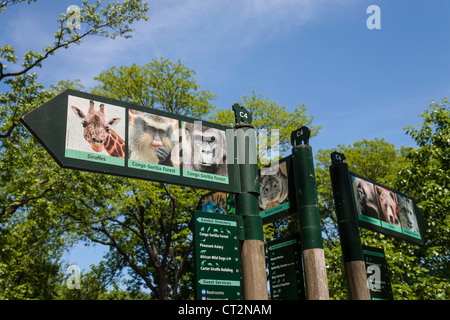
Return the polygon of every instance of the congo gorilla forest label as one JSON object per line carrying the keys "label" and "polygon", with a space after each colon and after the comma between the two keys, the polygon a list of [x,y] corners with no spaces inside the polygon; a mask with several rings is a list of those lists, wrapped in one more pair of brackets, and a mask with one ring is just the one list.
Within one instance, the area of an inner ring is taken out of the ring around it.
{"label": "congo gorilla forest label", "polygon": [[234,133],[233,129],[224,126],[154,109],[68,89],[21,118],[22,123],[27,127],[58,163],[62,167],[174,184],[183,185],[224,192],[237,193],[240,187],[235,178],[235,165],[227,160],[227,148],[234,150],[234,136],[231,144],[227,146],[227,138],[225,132],[229,130]]}

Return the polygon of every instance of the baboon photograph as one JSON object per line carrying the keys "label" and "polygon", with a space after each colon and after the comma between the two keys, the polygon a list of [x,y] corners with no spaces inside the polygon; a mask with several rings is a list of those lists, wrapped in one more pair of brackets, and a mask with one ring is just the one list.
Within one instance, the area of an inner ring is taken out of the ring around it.
{"label": "baboon photograph", "polygon": [[179,167],[178,124],[178,120],[173,119],[135,110],[129,110],[129,142],[128,146],[129,156],[129,160],[133,160],[174,167]]}
{"label": "baboon photograph", "polygon": [[402,228],[409,230],[413,232],[419,233],[419,229],[416,215],[414,209],[413,202],[410,198],[400,195],[396,193],[395,195],[397,200],[398,213],[400,221]]}

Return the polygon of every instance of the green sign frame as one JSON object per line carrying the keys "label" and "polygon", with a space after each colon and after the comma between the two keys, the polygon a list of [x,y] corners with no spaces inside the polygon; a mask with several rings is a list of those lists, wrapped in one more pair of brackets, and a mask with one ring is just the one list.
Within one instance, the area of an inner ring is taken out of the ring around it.
{"label": "green sign frame", "polygon": [[196,300],[242,300],[241,279],[241,268],[239,242],[242,223],[242,218],[235,215],[228,215],[197,211],[194,211],[193,217],[194,251],[195,279]]}
{"label": "green sign frame", "polygon": [[403,239],[410,242],[423,245],[424,241],[427,224],[420,211],[416,205],[414,199],[398,191],[351,172],[349,172],[349,177],[351,185],[355,209],[359,226],[368,229]]}
{"label": "green sign frame", "polygon": [[[234,163],[236,139],[232,128],[188,117],[74,90],[68,89],[22,117],[21,121],[50,154],[61,167],[100,173],[187,186],[233,193],[241,191]],[[215,149],[206,152],[206,147]],[[201,161],[195,160],[197,156],[201,157]]]}
{"label": "green sign frame", "polygon": [[297,213],[297,205],[295,193],[295,185],[292,159],[292,155],[290,155],[269,166],[259,169],[259,174],[260,192],[258,200],[259,210],[259,215],[263,220],[263,224],[270,223],[290,215]]}

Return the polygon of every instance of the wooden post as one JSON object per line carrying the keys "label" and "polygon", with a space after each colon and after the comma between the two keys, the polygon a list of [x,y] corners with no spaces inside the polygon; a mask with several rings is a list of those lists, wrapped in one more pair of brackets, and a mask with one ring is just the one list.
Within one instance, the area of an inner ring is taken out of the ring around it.
{"label": "wooden post", "polygon": [[346,276],[350,299],[355,300],[371,300],[370,292],[368,286],[367,277],[357,220],[354,200],[352,192],[348,165],[344,162],[345,156],[336,152],[331,153],[332,163],[330,169],[330,173],[339,232]]}
{"label": "wooden post", "polygon": [[[306,286],[306,295],[308,300],[329,300],[329,292],[328,288],[326,268],[321,231],[320,216],[318,205],[312,149],[308,144],[310,132],[308,127],[303,127],[291,133],[291,141],[293,145],[293,164],[299,220],[299,227],[300,231]],[[304,140],[304,144],[300,143]]]}
{"label": "wooden post", "polygon": [[241,191],[237,196],[237,201],[236,212],[243,217],[245,238],[242,243],[241,250],[242,283],[243,287],[243,296],[245,300],[268,300],[267,277],[266,273],[265,250],[264,244],[262,219],[259,215],[258,197],[259,195],[259,182],[258,169],[256,160],[256,132],[253,126],[248,123],[244,123],[235,125],[236,132],[237,158],[244,162],[238,164],[239,170]]}
{"label": "wooden post", "polygon": [[241,249],[242,280],[243,290],[243,295],[245,300],[268,300],[267,282],[265,258],[265,249],[263,240],[248,239],[243,241]]}

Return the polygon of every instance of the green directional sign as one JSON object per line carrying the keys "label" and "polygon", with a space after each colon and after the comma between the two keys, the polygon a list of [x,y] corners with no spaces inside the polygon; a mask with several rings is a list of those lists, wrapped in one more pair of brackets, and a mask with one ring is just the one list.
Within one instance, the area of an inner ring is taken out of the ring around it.
{"label": "green directional sign", "polygon": [[195,211],[193,217],[194,221],[193,226],[195,247],[194,252],[195,269],[196,295],[197,300],[241,300],[241,275],[239,245],[239,217],[235,215],[228,215],[205,212]]}
{"label": "green directional sign", "polygon": [[301,262],[301,257],[300,234],[295,234],[275,240],[269,242],[267,246],[268,252],[269,277],[270,285],[270,289],[272,300],[305,300],[303,273]]}
{"label": "green directional sign", "polygon": [[239,184],[235,178],[234,149],[235,140],[234,129],[204,121],[86,93],[68,89],[22,117],[21,121],[57,162],[62,167],[182,185],[233,193],[239,192]]}

